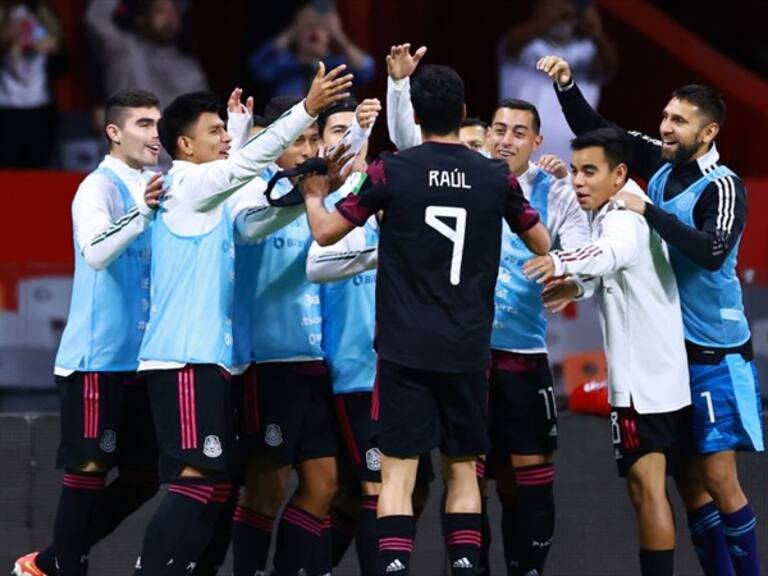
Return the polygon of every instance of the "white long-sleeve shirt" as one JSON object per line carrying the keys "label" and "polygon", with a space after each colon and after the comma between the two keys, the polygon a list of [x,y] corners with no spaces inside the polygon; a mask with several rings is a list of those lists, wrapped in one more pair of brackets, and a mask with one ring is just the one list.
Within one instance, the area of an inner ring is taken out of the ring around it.
{"label": "white long-sleeve shirt", "polygon": [[[689,405],[691,401],[681,310],[677,286],[665,243],[650,229],[642,216],[629,211],[614,209],[610,203],[590,214],[591,242],[576,250],[552,252],[556,275],[598,279],[600,317],[608,366],[609,402],[613,407],[627,407],[631,405],[641,414],[671,412]],[[646,197],[641,189],[631,181],[624,190]]]}
{"label": "white long-sleeve shirt", "polygon": [[[182,236],[199,236],[214,229],[221,221],[225,202],[230,213],[237,208],[237,199],[231,199],[234,194],[256,178],[282,154],[316,119],[308,114],[302,100],[286,114],[245,143],[242,148],[232,153],[228,159],[198,164],[176,160],[168,174],[170,184],[157,217],[163,218],[165,225],[175,234]],[[176,362],[145,360],[140,363],[139,371],[158,369],[175,369],[184,365]]]}
{"label": "white long-sleeve shirt", "polygon": [[294,106],[288,113],[246,142],[241,149],[235,151],[226,159],[199,164],[176,160],[168,174],[171,180],[170,188],[164,199],[160,216],[173,233],[183,236],[201,235],[213,229],[222,218],[222,205],[275,161],[316,119],[308,114],[302,101]]}
{"label": "white long-sleeve shirt", "polygon": [[88,175],[79,186],[72,203],[71,209],[74,232],[86,263],[96,270],[104,269],[122,254],[129,244],[149,227],[153,211],[144,202],[144,193],[147,182],[151,176],[150,171],[134,169],[112,156],[107,155],[99,166],[113,171],[125,184],[135,203],[133,208],[126,210],[120,192],[110,179],[96,171]]}

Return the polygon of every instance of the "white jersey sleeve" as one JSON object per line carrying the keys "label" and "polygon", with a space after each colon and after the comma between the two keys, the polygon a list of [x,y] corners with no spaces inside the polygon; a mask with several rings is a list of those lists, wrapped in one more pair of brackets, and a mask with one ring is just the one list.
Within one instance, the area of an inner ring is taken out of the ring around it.
{"label": "white jersey sleeve", "polygon": [[395,80],[388,76],[387,83],[387,124],[390,140],[400,151],[422,144],[421,132],[414,119],[413,110],[410,98],[410,78]]}
{"label": "white jersey sleeve", "polygon": [[642,242],[642,236],[647,237],[648,231],[641,216],[633,213],[609,208],[602,223],[602,232],[597,239],[576,250],[551,252],[551,256],[555,264],[555,276],[577,276],[600,277],[630,266],[636,262]]}
{"label": "white jersey sleeve", "polygon": [[238,240],[245,242],[254,242],[262,239],[291,223],[305,212],[304,204],[285,207],[274,207],[269,204],[265,195],[267,184],[262,178],[255,178],[248,183],[235,193],[227,202],[235,223],[235,230]]}
{"label": "white jersey sleeve", "polygon": [[338,281],[376,268],[378,259],[378,247],[366,247],[366,234],[365,227],[356,227],[347,235],[338,242],[332,245],[323,247],[313,241],[309,251],[306,263],[306,271],[307,279],[311,282],[322,283]]}
{"label": "white jersey sleeve", "polygon": [[145,204],[141,202],[126,212],[119,193],[112,182],[101,174],[91,174],[80,185],[72,203],[72,215],[74,232],[86,263],[96,270],[104,269],[121,255],[130,243],[149,227],[153,211]]}
{"label": "white jersey sleeve", "polygon": [[581,247],[590,241],[590,227],[586,212],[580,206],[569,175],[561,179],[553,178],[548,197],[548,227],[551,238],[556,239],[563,250],[572,250]]}
{"label": "white jersey sleeve", "polygon": [[229,112],[227,120],[227,131],[232,138],[231,147],[233,151],[239,150],[247,142],[250,137],[252,125],[252,116],[246,111],[243,112]]}
{"label": "white jersey sleeve", "polygon": [[185,184],[174,191],[177,201],[189,205],[194,211],[201,212],[211,211],[222,203],[247,182],[257,176],[280,156],[316,119],[308,114],[302,100],[277,120],[247,141],[227,159],[190,166],[184,173]]}

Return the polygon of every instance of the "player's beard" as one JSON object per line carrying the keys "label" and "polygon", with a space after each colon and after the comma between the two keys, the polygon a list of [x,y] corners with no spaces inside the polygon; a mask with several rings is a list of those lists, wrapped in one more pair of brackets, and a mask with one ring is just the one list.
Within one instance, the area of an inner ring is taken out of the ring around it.
{"label": "player's beard", "polygon": [[697,141],[689,145],[683,145],[682,143],[678,143],[677,149],[672,153],[671,157],[666,157],[665,159],[673,164],[680,165],[687,163],[698,150],[700,145]]}

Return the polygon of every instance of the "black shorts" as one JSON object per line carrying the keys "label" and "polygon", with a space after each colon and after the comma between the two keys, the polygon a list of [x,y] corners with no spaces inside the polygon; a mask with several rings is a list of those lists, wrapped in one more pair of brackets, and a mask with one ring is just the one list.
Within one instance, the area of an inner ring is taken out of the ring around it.
{"label": "black shorts", "polygon": [[552,375],[546,354],[519,354],[493,350],[489,388],[490,435],[494,462],[507,462],[511,454],[530,455],[544,455],[556,451],[558,438],[557,415]]}
{"label": "black shorts", "polygon": [[[344,469],[350,469],[354,471],[353,475],[357,481],[381,483],[381,452],[374,444],[374,423],[371,417],[371,410],[372,392],[354,392],[336,395],[335,399],[340,441],[343,442],[343,449],[339,450],[339,465]],[[416,484],[430,484],[435,477],[431,460],[430,453],[420,455]]]}
{"label": "black shorts", "polygon": [[487,429],[487,401],[488,383],[485,370],[467,373],[446,373],[409,368],[381,359],[378,366],[377,380],[372,403],[371,414],[376,423],[375,442],[384,454],[395,457],[415,457],[428,452],[439,446],[442,453],[450,457],[473,457],[486,453],[490,446]]}
{"label": "black shorts", "polygon": [[180,369],[159,370],[147,372],[147,383],[158,440],[160,459],[160,478],[162,482],[171,482],[177,479],[184,468],[188,466],[208,471],[217,479],[232,480],[235,469],[236,460],[234,402],[230,374],[218,366],[205,364],[190,365]]}
{"label": "black shorts", "polygon": [[244,420],[247,432],[246,441],[250,453],[265,453],[275,462],[282,465],[296,465],[307,460],[336,456],[336,427],[331,383],[325,364],[320,361],[254,364],[244,374],[245,393]]}
{"label": "black shorts", "polygon": [[55,377],[61,400],[61,435],[56,464],[60,468],[78,468],[89,461],[95,461],[109,468],[116,466],[124,470],[153,471],[157,470],[157,453],[155,431],[145,381],[134,373],[76,372],[66,377]]}
{"label": "black shorts", "polygon": [[674,474],[679,457],[681,441],[690,422],[690,407],[671,412],[646,414],[638,414],[632,406],[625,408],[616,408],[611,411],[610,419],[612,440],[618,468],[619,476],[624,477],[635,462],[645,455],[654,452],[664,453],[667,457],[667,474]]}

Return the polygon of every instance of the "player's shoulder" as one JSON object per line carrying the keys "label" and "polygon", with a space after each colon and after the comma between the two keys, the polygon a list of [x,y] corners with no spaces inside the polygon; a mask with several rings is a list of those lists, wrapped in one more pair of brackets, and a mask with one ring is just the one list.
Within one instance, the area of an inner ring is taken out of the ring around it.
{"label": "player's shoulder", "polygon": [[80,183],[75,193],[74,199],[79,202],[109,197],[115,194],[119,194],[116,184],[103,172],[97,170],[88,174]]}

